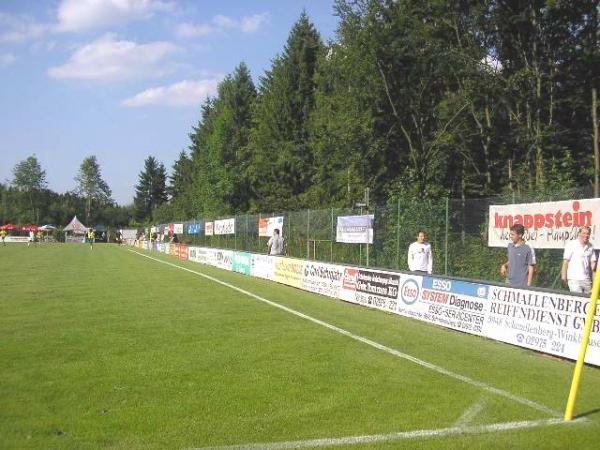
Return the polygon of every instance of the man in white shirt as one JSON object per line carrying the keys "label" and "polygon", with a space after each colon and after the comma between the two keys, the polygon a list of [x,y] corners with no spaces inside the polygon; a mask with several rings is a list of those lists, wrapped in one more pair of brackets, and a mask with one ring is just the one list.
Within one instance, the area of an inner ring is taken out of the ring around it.
{"label": "man in white shirt", "polygon": [[269,250],[269,254],[275,256],[280,255],[284,255],[285,251],[285,243],[284,239],[280,235],[279,229],[274,229],[272,237],[269,240],[267,244]]}
{"label": "man in white shirt", "polygon": [[417,234],[417,240],[409,246],[408,253],[408,262],[409,270],[419,272],[430,274],[432,273],[432,268],[433,262],[431,246],[428,242],[425,242],[427,237],[425,231],[419,230]]}
{"label": "man in white shirt", "polygon": [[591,233],[590,227],[584,226],[579,229],[578,238],[568,243],[565,247],[561,272],[561,278],[563,282],[567,283],[571,292],[587,294],[591,294],[593,271],[596,271],[597,258],[593,246],[589,241]]}

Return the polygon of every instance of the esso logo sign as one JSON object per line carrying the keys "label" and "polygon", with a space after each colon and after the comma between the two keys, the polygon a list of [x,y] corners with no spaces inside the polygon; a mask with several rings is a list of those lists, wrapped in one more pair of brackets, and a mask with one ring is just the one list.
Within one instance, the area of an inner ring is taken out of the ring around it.
{"label": "esso logo sign", "polygon": [[419,294],[419,286],[416,280],[409,278],[403,284],[400,291],[400,296],[403,302],[408,305],[411,305],[417,301]]}
{"label": "esso logo sign", "polygon": [[452,284],[450,280],[438,279],[433,279],[432,284],[432,288],[435,290],[450,291],[452,287]]}

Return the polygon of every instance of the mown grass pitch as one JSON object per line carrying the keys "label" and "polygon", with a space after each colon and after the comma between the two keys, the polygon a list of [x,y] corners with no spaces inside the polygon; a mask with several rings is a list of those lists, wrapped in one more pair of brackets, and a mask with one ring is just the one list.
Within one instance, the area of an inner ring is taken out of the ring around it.
{"label": "mown grass pitch", "polygon": [[[502,344],[375,311],[241,275],[153,254],[157,261],[116,246],[46,245],[35,247],[13,244],[0,248],[2,271],[0,296],[0,448],[197,448],[266,443],[269,449],[319,445],[349,448],[597,448],[600,437],[600,370],[586,367],[576,412],[584,419],[567,424],[560,421],[568,393],[573,364]],[[254,297],[174,266],[205,274],[255,295]],[[383,346],[416,358],[412,361],[383,350]],[[318,321],[346,330],[347,335],[321,325]],[[264,299],[290,309],[284,311],[259,299]],[[354,337],[381,345],[378,349]],[[466,377],[466,381],[435,370]]]}

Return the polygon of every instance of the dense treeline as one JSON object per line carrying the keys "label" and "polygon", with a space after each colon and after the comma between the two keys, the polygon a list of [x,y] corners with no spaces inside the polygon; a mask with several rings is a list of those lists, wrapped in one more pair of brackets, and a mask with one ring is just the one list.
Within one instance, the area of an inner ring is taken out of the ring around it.
{"label": "dense treeline", "polygon": [[595,77],[594,68],[599,67],[597,2],[590,1],[405,1],[339,0],[334,9],[340,20],[335,41],[325,43],[304,12],[292,29],[281,54],[276,56],[256,87],[244,62],[220,84],[216,97],[205,101],[198,125],[191,131],[189,152],[182,152],[173,166],[169,190],[170,200],[141,217],[159,222],[246,212],[353,205],[369,186],[372,200],[383,204],[391,198],[483,197],[500,193],[532,193],[589,184],[594,176],[592,99]]}
{"label": "dense treeline", "polygon": [[68,224],[75,214],[79,216],[87,226],[94,226],[99,224],[115,227],[129,224],[133,218],[133,207],[117,205],[111,198],[111,191],[107,183],[102,179],[100,165],[94,155],[84,158],[74,179],[76,186],[73,191],[60,194],[47,188],[46,173],[34,154],[17,163],[13,169],[13,178],[8,185],[0,183],[0,224],[12,223],[17,225],[30,224],[54,224],[60,228]]}
{"label": "dense treeline", "polygon": [[43,189],[35,194],[36,210],[32,215],[26,193],[20,191],[14,187],[5,185],[0,183],[0,223],[27,224],[32,223],[39,224],[52,224],[64,226],[77,214],[86,225],[104,224],[110,226],[123,226],[128,224],[133,216],[132,208],[116,205],[113,201],[91,210],[88,222],[85,217],[87,199],[73,192],[57,193],[49,189]]}

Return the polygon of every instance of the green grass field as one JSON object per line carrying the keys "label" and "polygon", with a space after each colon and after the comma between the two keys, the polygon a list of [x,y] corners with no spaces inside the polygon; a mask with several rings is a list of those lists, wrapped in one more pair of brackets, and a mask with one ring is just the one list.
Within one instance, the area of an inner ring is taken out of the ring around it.
{"label": "green grass field", "polygon": [[[0,247],[2,274],[0,289],[0,448],[179,449],[263,444],[265,448],[329,447],[348,448],[430,448],[591,449],[600,446],[600,370],[586,367],[577,407],[578,420],[568,423],[561,422],[574,364],[529,351],[307,293],[284,286],[160,255],[154,261],[123,247],[97,245],[92,252],[86,245],[44,245],[28,248],[20,243]],[[287,308],[283,310],[251,296],[172,265],[203,273]],[[290,309],[345,330],[345,334],[294,314]],[[392,349],[417,359],[411,361],[385,349]],[[363,337],[384,347],[378,348],[360,341]]]}

